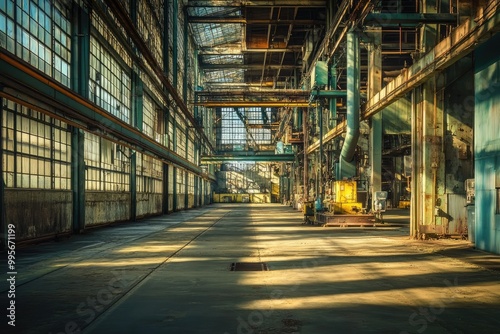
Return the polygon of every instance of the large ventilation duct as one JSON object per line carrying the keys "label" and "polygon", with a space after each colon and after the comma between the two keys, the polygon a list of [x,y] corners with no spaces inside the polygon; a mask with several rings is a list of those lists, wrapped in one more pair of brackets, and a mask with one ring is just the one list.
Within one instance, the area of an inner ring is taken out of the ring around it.
{"label": "large ventilation duct", "polygon": [[359,129],[360,79],[360,51],[358,35],[351,30],[347,35],[347,116],[346,121],[347,125],[347,129],[345,138],[341,153],[338,179],[354,177],[356,174],[356,164],[354,160],[354,155],[359,136]]}

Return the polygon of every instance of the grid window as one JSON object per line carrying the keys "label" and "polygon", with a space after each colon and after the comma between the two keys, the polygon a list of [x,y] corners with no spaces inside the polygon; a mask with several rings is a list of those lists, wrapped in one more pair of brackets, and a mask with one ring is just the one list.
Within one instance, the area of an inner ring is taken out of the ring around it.
{"label": "grid window", "polygon": [[177,123],[176,138],[177,138],[176,143],[177,143],[176,148],[176,153],[180,155],[182,157],[186,157],[186,132],[185,134],[186,129],[185,125],[182,123]]}
{"label": "grid window", "polygon": [[194,188],[194,181],[195,177],[194,174],[189,173],[188,176],[188,194],[194,196],[195,189]]}
{"label": "grid window", "polygon": [[16,104],[11,101],[4,100],[5,104],[2,109],[3,116],[2,133],[3,159],[3,176],[7,188],[53,189],[70,189],[71,168],[71,135],[66,124],[39,113]]}
{"label": "grid window", "polygon": [[150,97],[146,94],[144,95],[143,104],[143,119],[142,132],[144,133],[148,136],[152,138],[156,137],[155,136],[155,122],[156,114],[155,116],[156,108],[157,108]]}
{"label": "grid window", "polygon": [[3,0],[0,6],[0,46],[15,54],[38,69],[66,86],[70,86],[71,34],[71,25],[67,16],[68,11],[62,1],[39,1],[29,0],[19,1]]}
{"label": "grid window", "polygon": [[96,135],[86,132],[85,135],[85,143],[84,156],[86,168],[85,173],[85,178],[86,190],[99,191],[111,191],[120,192],[129,191],[130,165],[130,153],[127,149]]}
{"label": "grid window", "polygon": [[162,193],[162,179],[163,175],[162,162],[150,156],[136,152],[137,156],[136,178],[137,188],[137,192],[148,193],[155,193],[157,194]]}
{"label": "grid window", "polygon": [[170,165],[169,164],[168,173],[168,193],[169,195],[173,195],[174,193],[174,175],[173,170],[174,172],[174,167]]}
{"label": "grid window", "polygon": [[157,62],[161,64],[162,62],[162,36],[160,22],[162,22],[162,17],[157,16],[163,14],[162,5],[157,1],[140,1],[138,4],[137,18],[138,30],[142,36],[143,40],[147,42],[149,48],[152,52]]}
{"label": "grid window", "polygon": [[195,158],[195,154],[194,133],[193,131],[189,131],[188,142],[187,157],[188,161],[192,163],[196,163]]}
{"label": "grid window", "polygon": [[177,174],[176,172],[177,181],[176,179],[177,185],[177,193],[183,195],[185,194],[185,171],[180,169],[177,169]]}
{"label": "grid window", "polygon": [[90,94],[89,98],[95,103],[110,113],[125,122],[129,124],[130,118],[131,90],[131,80],[127,70],[120,66],[117,61],[105,47],[101,45],[95,37],[91,36],[90,46],[91,51],[90,60],[90,79],[89,88]]}

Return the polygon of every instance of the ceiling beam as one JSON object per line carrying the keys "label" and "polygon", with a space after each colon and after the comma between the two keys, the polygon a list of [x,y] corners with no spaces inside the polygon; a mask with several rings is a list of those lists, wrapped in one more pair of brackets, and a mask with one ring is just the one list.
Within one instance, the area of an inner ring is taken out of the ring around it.
{"label": "ceiling beam", "polygon": [[[236,68],[237,69],[254,70],[258,69],[262,69],[263,65],[261,64],[200,64],[201,69],[206,70],[215,70],[232,69]],[[286,70],[302,68],[300,65],[266,65],[265,68],[267,70],[277,70],[281,68]]]}
{"label": "ceiling beam", "polygon": [[301,52],[303,46],[290,46],[286,48],[257,48],[243,49],[241,44],[233,44],[229,45],[213,47],[202,47],[197,54],[202,55],[222,55],[220,54],[229,55],[241,55],[242,53],[269,52]]}
{"label": "ceiling beam", "polygon": [[310,93],[311,92],[303,90],[295,89],[270,89],[248,90],[235,90],[231,90],[219,91],[208,90],[198,91],[194,92],[200,97],[205,96],[215,97],[213,96],[236,96],[240,95],[253,96],[263,96],[267,95],[276,96],[286,96],[309,97]]}
{"label": "ceiling beam", "polygon": [[296,160],[294,154],[258,154],[256,155],[224,155],[202,156],[201,159],[201,164],[215,164],[219,163],[243,161],[262,162],[292,162]]}
{"label": "ceiling beam", "polygon": [[304,19],[291,20],[283,19],[248,19],[243,17],[237,16],[188,16],[189,23],[203,23],[226,24],[236,24],[259,25],[288,25],[292,24],[297,25],[313,25],[324,24],[325,22],[320,20]]}
{"label": "ceiling beam", "polygon": [[364,20],[364,25],[387,26],[411,25],[426,24],[457,24],[457,14],[447,13],[369,13]]}
{"label": "ceiling beam", "polygon": [[301,101],[208,101],[202,102],[204,101],[194,103],[194,106],[217,107],[309,107],[309,101],[305,100]]}
{"label": "ceiling beam", "polygon": [[326,7],[326,0],[189,0],[187,6],[190,7],[241,7],[245,6],[250,7],[250,6],[265,7],[273,7],[277,6],[284,7]]}

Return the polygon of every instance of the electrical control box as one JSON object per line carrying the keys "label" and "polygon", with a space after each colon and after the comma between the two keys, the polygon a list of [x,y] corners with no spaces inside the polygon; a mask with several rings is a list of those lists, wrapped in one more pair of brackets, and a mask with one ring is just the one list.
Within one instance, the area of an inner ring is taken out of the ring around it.
{"label": "electrical control box", "polygon": [[387,191],[377,191],[374,193],[373,206],[373,211],[378,212],[385,212],[386,210],[387,204],[386,206],[387,196],[388,195]]}
{"label": "electrical control box", "polygon": [[468,179],[465,181],[466,199],[466,203],[469,204],[474,204],[475,200],[475,179]]}

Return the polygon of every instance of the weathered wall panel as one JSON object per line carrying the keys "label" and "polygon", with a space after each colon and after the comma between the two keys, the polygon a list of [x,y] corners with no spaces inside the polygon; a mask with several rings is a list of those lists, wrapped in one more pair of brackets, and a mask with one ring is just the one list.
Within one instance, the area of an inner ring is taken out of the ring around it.
{"label": "weathered wall panel", "polygon": [[71,231],[72,217],[72,191],[31,189],[5,189],[5,206],[7,224],[14,224],[16,227],[16,240],[19,241],[47,236]]}
{"label": "weathered wall panel", "polygon": [[162,208],[163,194],[137,193],[137,218],[139,218],[154,215],[158,215],[162,213]]}
{"label": "weathered wall panel", "polygon": [[467,218],[466,203],[466,199],[465,195],[461,194],[448,194],[448,206],[447,211],[444,215],[447,219],[447,233],[455,235],[466,234],[467,232]]}
{"label": "weathered wall panel", "polygon": [[86,192],[85,197],[86,201],[85,212],[85,226],[88,227],[90,226],[118,221],[124,221],[130,219],[130,193],[121,192],[117,193],[107,192]]}

